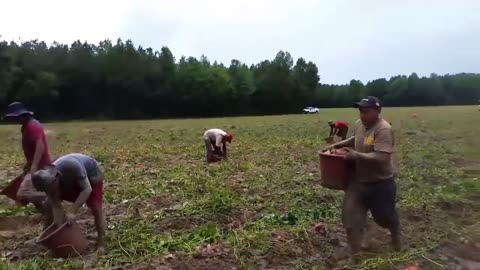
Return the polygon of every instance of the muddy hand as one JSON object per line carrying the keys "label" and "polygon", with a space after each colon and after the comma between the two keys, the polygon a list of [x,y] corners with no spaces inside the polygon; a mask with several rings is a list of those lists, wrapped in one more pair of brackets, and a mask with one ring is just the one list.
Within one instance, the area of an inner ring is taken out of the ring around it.
{"label": "muddy hand", "polygon": [[346,151],[345,159],[348,160],[353,160],[357,158],[358,157],[358,153],[354,149],[349,147],[344,147],[346,148],[342,148]]}
{"label": "muddy hand", "polygon": [[333,145],[329,145],[325,147],[320,151],[325,152],[329,151],[333,149],[334,149]]}
{"label": "muddy hand", "polygon": [[66,221],[68,225],[71,225],[75,223],[76,216],[74,215],[76,214],[71,213],[67,213],[66,216]]}

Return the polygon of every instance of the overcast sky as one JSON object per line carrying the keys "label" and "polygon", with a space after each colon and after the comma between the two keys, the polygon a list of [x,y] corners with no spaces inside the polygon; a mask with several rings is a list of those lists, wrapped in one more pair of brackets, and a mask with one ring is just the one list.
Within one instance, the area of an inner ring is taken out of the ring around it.
{"label": "overcast sky", "polygon": [[227,64],[234,58],[250,64],[273,58],[279,50],[289,51],[295,59],[301,57],[316,63],[323,83],[346,83],[354,78],[366,82],[376,78],[416,72],[421,75],[467,72],[480,72],[480,0],[300,0],[155,0],[84,0],[80,1],[58,0],[0,0],[0,33],[2,39],[27,40],[36,38],[49,42],[56,41],[68,43],[78,39],[94,43],[106,38],[115,41],[117,37],[133,40],[136,45],[158,49],[167,45],[178,59],[182,55],[199,57],[203,53],[212,61],[217,60]]}

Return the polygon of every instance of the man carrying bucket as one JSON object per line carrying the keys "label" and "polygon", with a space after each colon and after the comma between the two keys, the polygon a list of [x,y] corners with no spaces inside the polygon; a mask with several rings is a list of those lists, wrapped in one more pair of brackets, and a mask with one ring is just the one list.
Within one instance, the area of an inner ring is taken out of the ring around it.
{"label": "man carrying bucket", "polygon": [[231,143],[233,137],[231,133],[228,133],[220,129],[210,129],[204,132],[203,138],[205,143],[207,159],[207,163],[213,161],[215,155],[225,157],[227,156],[227,151],[226,142]]}
{"label": "man carrying bucket", "polygon": [[378,98],[370,96],[355,104],[360,113],[360,121],[355,128],[353,136],[348,139],[326,147],[323,151],[344,147],[347,152],[344,159],[355,160],[355,174],[345,193],[342,212],[342,220],[347,232],[347,237],[353,259],[355,260],[363,245],[362,241],[366,225],[367,211],[370,211],[376,223],[385,228],[389,229],[391,236],[391,243],[395,250],[401,250],[400,235],[400,225],[395,203],[396,191],[396,184],[394,180],[394,170],[392,162],[392,157],[394,150],[394,138],[391,125],[380,117],[381,109],[381,104]]}
{"label": "man carrying bucket", "polygon": [[348,128],[348,123],[343,121],[337,121],[329,120],[328,123],[330,127],[330,132],[329,137],[335,136],[335,135],[339,137],[343,140],[345,140],[346,139],[349,127]]}
{"label": "man carrying bucket", "polygon": [[20,177],[18,177],[9,183],[9,187],[12,191],[11,197],[12,197],[18,202],[25,205],[31,202],[41,212],[43,211],[42,203],[45,198],[45,193],[35,191],[31,181],[31,174],[51,164],[46,137],[42,126],[33,116],[33,112],[27,109],[24,104],[17,102],[13,102],[8,107],[4,118],[13,120],[22,125],[21,129],[22,137],[22,146],[26,162],[23,173]]}
{"label": "man carrying bucket", "polygon": [[[48,197],[46,210],[45,212],[46,218],[50,223],[53,221],[59,226],[66,221],[71,224],[75,220],[75,216],[79,208],[85,203],[90,209],[94,217],[98,237],[97,240],[97,246],[100,252],[104,250],[105,225],[105,218],[103,212],[102,200],[103,196],[103,174],[96,160],[86,155],[73,153],[63,156],[57,159],[53,164],[53,166],[43,170],[40,170],[33,174],[32,181],[35,188],[46,193]],[[61,204],[62,201],[68,201],[73,203],[69,210],[65,212]]]}

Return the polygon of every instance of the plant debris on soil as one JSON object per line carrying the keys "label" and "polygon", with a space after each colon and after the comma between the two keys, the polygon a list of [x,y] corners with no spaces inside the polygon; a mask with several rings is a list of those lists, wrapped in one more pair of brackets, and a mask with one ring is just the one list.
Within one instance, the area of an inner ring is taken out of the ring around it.
{"label": "plant debris on soil", "polygon": [[[403,250],[397,253],[389,247],[389,232],[379,227],[369,218],[366,244],[363,249],[362,262],[355,266],[347,266],[348,247],[340,216],[343,192],[326,189],[320,185],[319,158],[317,153],[325,144],[324,139],[329,130],[328,119],[341,119],[353,124],[358,117],[357,111],[350,109],[326,109],[317,115],[300,115],[181,120],[88,122],[52,123],[45,124],[51,153],[55,157],[74,152],[86,153],[97,159],[105,172],[104,205],[107,218],[107,253],[95,253],[96,232],[90,211],[84,207],[78,215],[77,222],[86,232],[90,242],[89,251],[81,257],[66,259],[53,258],[45,248],[35,243],[35,239],[42,231],[42,218],[31,205],[20,206],[0,195],[0,269],[215,269],[387,269],[480,269],[480,192],[479,178],[480,144],[471,144],[479,138],[470,125],[478,120],[478,110],[467,107],[384,108],[384,118],[395,123],[396,157],[399,166],[398,189],[398,204],[402,229]],[[17,175],[24,163],[18,134],[20,126],[0,126],[1,145],[0,162],[0,188]],[[235,128],[235,139],[229,147],[229,158],[207,165],[201,133],[210,126],[228,130]],[[415,111],[422,119],[410,117]]]}

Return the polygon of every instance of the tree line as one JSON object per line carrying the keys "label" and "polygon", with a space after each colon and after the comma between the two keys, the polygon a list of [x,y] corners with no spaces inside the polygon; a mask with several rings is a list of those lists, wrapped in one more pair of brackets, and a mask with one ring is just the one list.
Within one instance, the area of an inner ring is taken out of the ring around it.
{"label": "tree line", "polygon": [[182,57],[176,60],[168,47],[162,47],[160,51],[133,45],[131,40],[123,41],[119,38],[115,44],[108,40],[101,41],[98,45],[77,41],[70,45],[55,42],[50,45],[36,39],[20,43],[1,41],[0,46],[0,104],[3,108],[12,101],[21,100],[45,119],[111,118],[196,117],[298,113],[306,106],[331,107],[347,107],[365,95],[374,95],[383,100],[386,106],[411,106],[476,104],[480,98],[480,74],[460,74],[439,76],[433,73],[428,77],[420,77],[415,74],[376,79],[365,84],[355,79],[344,85],[321,84],[317,65],[300,57],[295,62],[289,52],[281,51],[271,60],[265,60],[257,64],[249,66],[238,60],[232,60],[227,67],[222,63],[208,61],[208,57]]}

